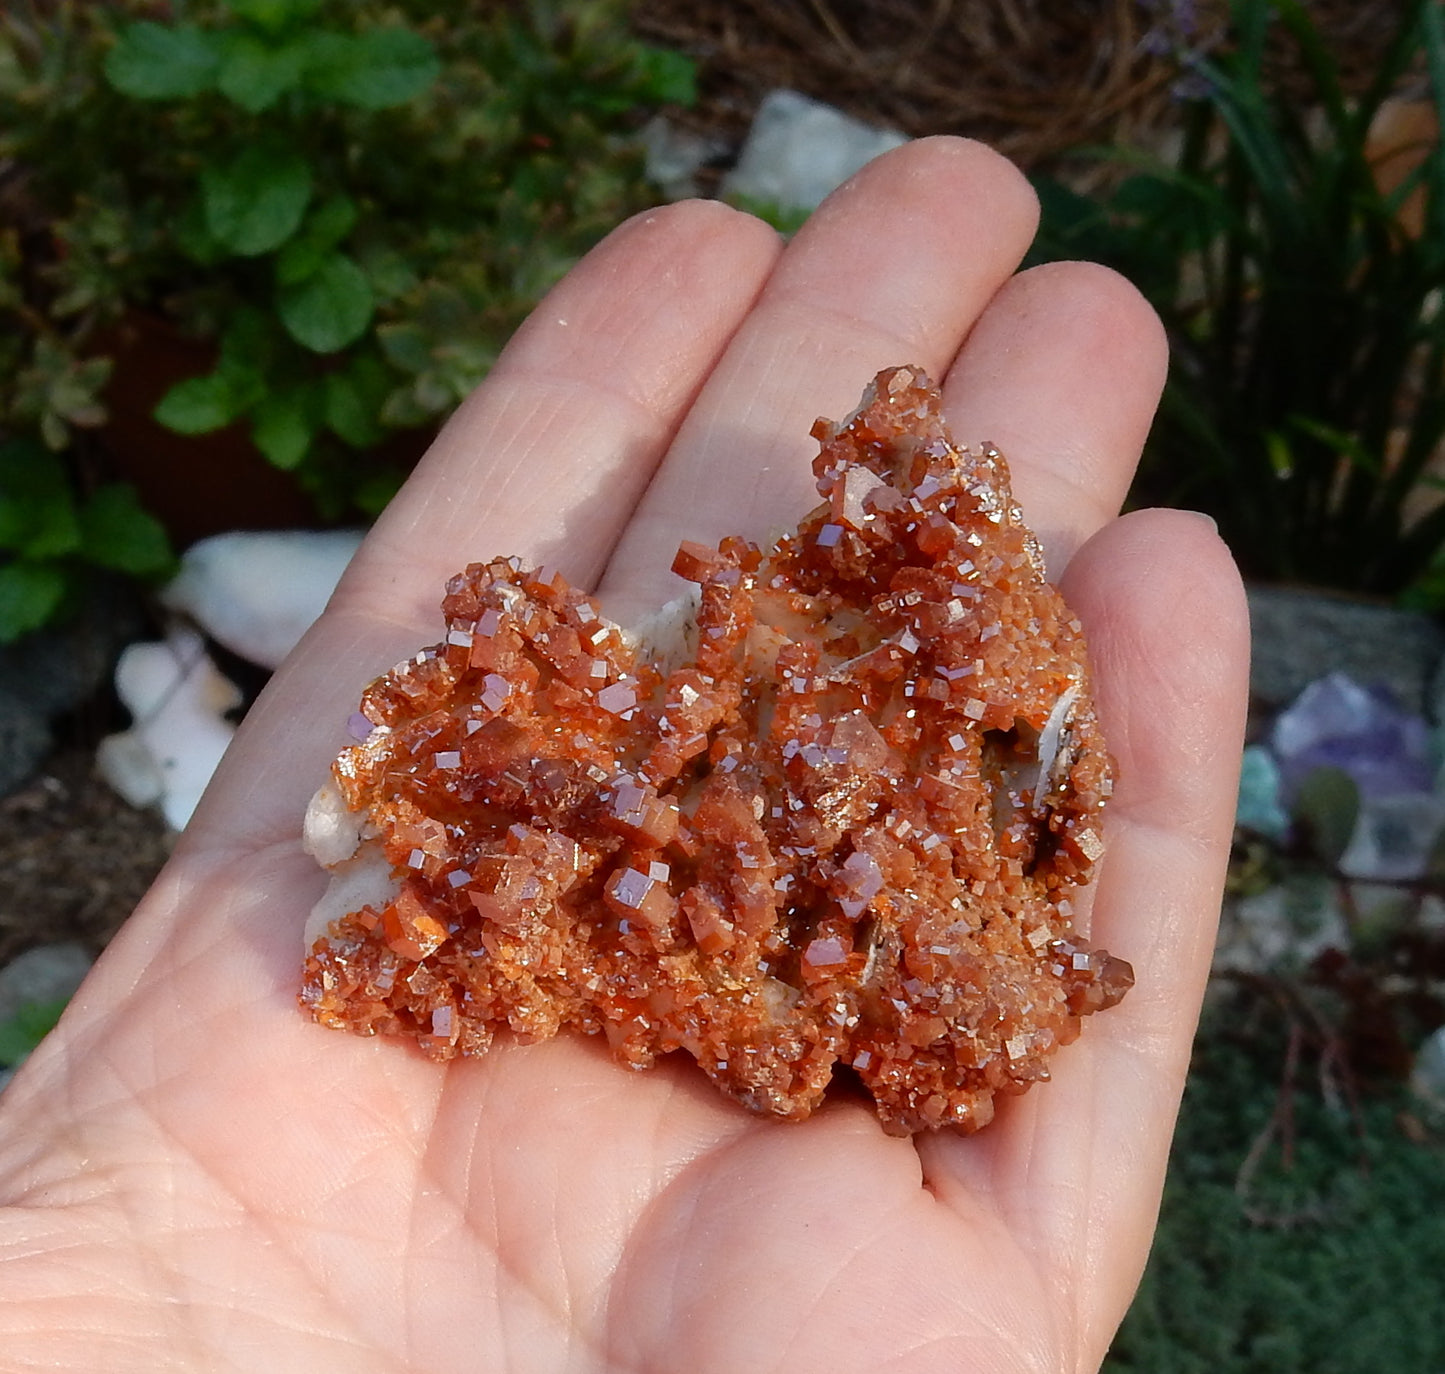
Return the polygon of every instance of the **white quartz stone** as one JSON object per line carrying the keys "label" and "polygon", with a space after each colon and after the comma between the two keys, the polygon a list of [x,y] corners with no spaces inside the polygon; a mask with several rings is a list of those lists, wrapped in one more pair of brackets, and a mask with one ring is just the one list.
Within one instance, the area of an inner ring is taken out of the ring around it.
{"label": "white quartz stone", "polygon": [[271,669],[277,667],[323,610],[363,536],[357,530],[233,532],[202,540],[184,553],[179,574],[161,593],[166,605],[191,617],[216,641],[249,661]]}
{"label": "white quartz stone", "polygon": [[134,719],[130,730],[101,740],[96,760],[103,778],[135,806],[159,803],[168,823],[178,831],[186,825],[235,731],[224,713],[239,705],[242,697],[236,687],[218,671],[206,653],[203,640],[195,630],[177,624],[163,642],[130,644],[120,657],[115,676],[117,692]]}
{"label": "white quartz stone", "polygon": [[365,814],[348,810],[335,781],[328,780],[315,794],[308,806],[303,825],[303,848],[323,867],[333,867],[353,857],[361,843],[363,829],[366,819]]}
{"label": "white quartz stone", "polygon": [[817,207],[827,195],[872,159],[909,140],[901,132],[869,126],[833,107],[788,89],[771,91],[761,103],[735,168],[723,179],[723,193],[792,209],[810,210]]}
{"label": "white quartz stone", "polygon": [[389,904],[401,889],[401,882],[394,874],[380,843],[373,841],[363,845],[354,857],[330,868],[331,880],[326,890],[311,910],[303,931],[303,952],[307,953],[333,922],[369,906],[379,910]]}

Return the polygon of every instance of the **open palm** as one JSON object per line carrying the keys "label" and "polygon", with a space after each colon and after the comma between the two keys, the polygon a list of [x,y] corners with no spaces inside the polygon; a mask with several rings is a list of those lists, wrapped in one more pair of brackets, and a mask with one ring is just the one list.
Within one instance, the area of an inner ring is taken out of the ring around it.
{"label": "open palm", "polygon": [[[368,538],[327,612],[254,708],[172,863],[0,1103],[0,1349],[6,1369],[308,1371],[649,1371],[657,1374],[1090,1370],[1100,1363],[1145,1259],[1208,958],[1232,810],[1242,713],[1245,616],[1233,568],[1206,521],[1173,511],[1114,518],[1149,422],[1166,364],[1160,327],[1131,288],[1104,270],[1074,263],[1012,275],[1034,229],[1034,198],[1013,168],[975,144],[927,139],[887,155],[835,194],[785,250],[761,223],[715,204],[689,203],[639,217],[614,233],[540,307]],[[296,1009],[301,926],[325,879],[299,849],[299,821],[365,681],[437,634],[441,583],[466,562],[508,552],[557,565],[622,621],[675,593],[667,570],[679,538],[766,537],[811,506],[809,424],[844,415],[878,368],[912,361],[939,378],[960,441],[994,440],[1011,459],[1019,498],[1090,637],[1101,707],[1120,773],[1092,938],[1135,964],[1137,988],[1056,1059],[1054,1082],[1003,1104],[982,1134],[888,1138],[862,1103],[838,1100],[800,1126],[752,1118],[683,1064],[636,1075],[614,1064],[601,1045],[569,1037],[438,1067],[407,1047],[323,1031]]]}

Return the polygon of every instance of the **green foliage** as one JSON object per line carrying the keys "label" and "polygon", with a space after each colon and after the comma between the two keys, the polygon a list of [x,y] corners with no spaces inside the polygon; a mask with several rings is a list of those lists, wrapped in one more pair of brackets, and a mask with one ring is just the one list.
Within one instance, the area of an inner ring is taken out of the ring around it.
{"label": "green foliage", "polygon": [[[1393,595],[1412,589],[1445,606],[1445,507],[1420,501],[1445,434],[1445,318],[1438,304],[1445,277],[1445,155],[1437,141],[1398,190],[1382,189],[1369,140],[1382,105],[1418,73],[1438,109],[1445,101],[1445,16],[1430,0],[1404,0],[1388,53],[1367,91],[1345,95],[1339,56],[1328,49],[1302,0],[1232,0],[1232,40],[1212,58],[1186,54],[1193,94],[1180,105],[1185,129],[1176,161],[1165,166],[1126,156],[1129,176],[1102,202],[1044,182],[1045,228],[1037,256],[1100,258],[1130,275],[1160,311],[1171,333],[1175,365],[1135,496],[1198,507],[1213,514],[1248,574]],[[1271,80],[1268,63],[1283,52],[1303,74],[1304,90]],[[1423,231],[1407,229],[1401,210],[1413,194],[1423,206]]]}
{"label": "green foliage", "polygon": [[1445,1206],[1445,1151],[1439,1143],[1417,1144],[1400,1129],[1409,1104],[1394,1090],[1366,1100],[1353,1112],[1332,1075],[1338,1067],[1302,1054],[1291,1087],[1281,1093],[1282,1066],[1289,1062],[1283,1037],[1239,1030],[1240,1007],[1233,1005],[1207,1020],[1196,1051],[1177,1134],[1158,1232],[1146,1276],[1104,1368],[1112,1374],[1376,1374],[1434,1374],[1445,1366],[1445,1230],[1438,1221]]}
{"label": "green foliage", "polygon": [[137,99],[159,101],[193,97],[215,89],[252,115],[268,109],[289,92],[301,91],[366,110],[379,110],[407,104],[430,87],[441,71],[434,45],[422,33],[396,26],[367,28],[355,33],[315,26],[309,20],[320,4],[224,4],[240,22],[213,28],[139,21],[122,26],[104,61],[104,77],[115,90]]}
{"label": "green foliage", "polygon": [[1294,804],[1295,820],[1304,827],[1312,853],[1332,869],[1336,869],[1350,842],[1357,825],[1360,809],[1360,792],[1356,781],[1342,768],[1322,766],[1313,770],[1300,784]]}
{"label": "green foliage", "polygon": [[166,535],[152,516],[142,510],[131,487],[120,483],[105,484],[80,497],[62,458],[31,439],[17,439],[0,445],[0,643],[7,643],[46,623],[62,609],[91,568],[103,568],[142,578],[156,578],[171,571],[174,562]]}
{"label": "green foliage", "polygon": [[241,257],[269,253],[287,242],[299,228],[313,189],[312,171],[305,158],[280,140],[248,145],[223,163],[203,168],[200,180],[201,206],[206,230],[215,243]]}
{"label": "green foliage", "polygon": [[365,273],[351,257],[338,252],[325,255],[313,270],[297,281],[282,284],[277,294],[277,307],[283,323],[293,338],[316,353],[335,353],[362,337],[373,316],[375,304],[374,295]]}
{"label": "green foliage", "polygon": [[431,45],[422,34],[403,29],[372,29],[359,34],[315,33],[307,35],[300,62],[305,87],[319,96],[370,110],[380,110],[406,104],[427,89],[439,75],[440,65]]}
{"label": "green foliage", "polygon": [[63,603],[66,590],[66,579],[60,568],[51,561],[17,560],[0,565],[0,643],[8,643],[41,626],[55,616]]}
{"label": "green foliage", "polygon": [[[397,430],[433,428],[484,375],[517,323],[577,258],[625,215],[652,202],[634,132],[649,107],[694,96],[689,60],[638,42],[627,33],[623,0],[524,0],[481,8],[461,0],[198,0],[168,12],[144,0],[99,5],[33,0],[0,12],[0,162],[18,169],[23,224],[0,221],[0,438],[35,435],[56,455],[103,422],[109,328],[130,310],[158,314],[210,346],[215,363],[176,383],[155,412],[161,423],[190,436],[241,423],[270,462],[295,473],[325,515],[376,511],[401,477],[376,450]],[[2,570],[20,597],[5,612],[14,624],[32,624],[65,600],[67,559],[143,565],[155,531],[147,526],[126,549],[111,527],[133,503],[70,485],[71,524],[95,550],[20,551],[12,541]],[[32,518],[24,515],[0,492],[0,530]]]}
{"label": "green foliage", "polygon": [[735,194],[727,198],[731,204],[763,220],[785,237],[792,237],[808,219],[810,211],[798,207],[783,205],[774,201],[741,194]]}
{"label": "green foliage", "polygon": [[104,66],[106,77],[117,90],[140,99],[157,100],[195,96],[214,85],[221,62],[220,46],[209,33],[189,25],[164,26],[158,23],[140,22],[130,25],[107,55]]}
{"label": "green foliage", "polygon": [[66,1000],[22,1004],[11,1018],[0,1022],[0,1068],[13,1067],[25,1059],[57,1023],[66,1005]]}

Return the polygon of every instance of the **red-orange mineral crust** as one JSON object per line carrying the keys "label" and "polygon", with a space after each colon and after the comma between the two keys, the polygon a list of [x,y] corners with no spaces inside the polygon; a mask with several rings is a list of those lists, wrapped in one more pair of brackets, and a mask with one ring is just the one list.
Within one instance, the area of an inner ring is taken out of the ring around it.
{"label": "red-orange mineral crust", "polygon": [[1095,720],[1080,624],[1049,585],[997,451],[959,449],[944,424],[939,396],[916,367],[882,372],[849,422],[817,424],[820,506],[767,554],[741,539],[681,546],[674,570],[701,588],[694,638],[681,666],[658,667],[563,578],[505,559],[471,566],[446,587],[446,638],[372,683],[360,704],[370,736],[338,757],[333,774],[364,845],[385,849],[393,892],[331,923],[307,955],[301,1003],[321,1023],[359,1033],[412,1036],[433,1059],[484,1053],[499,1029],[535,1041],[566,1028],[605,1036],[618,1060],[637,1069],[685,1049],[724,1092],[756,1111],[801,1120],[819,1105],[838,1065],[852,1066],[890,1133],[987,1124],[996,1092],[1016,1093],[1047,1077],[1049,1056],[1079,1033],[1081,1016],[1116,1003],[1133,981],[1129,966],[1074,937],[1071,905],[1102,851],[1101,813],[1111,790],[1111,763]]}

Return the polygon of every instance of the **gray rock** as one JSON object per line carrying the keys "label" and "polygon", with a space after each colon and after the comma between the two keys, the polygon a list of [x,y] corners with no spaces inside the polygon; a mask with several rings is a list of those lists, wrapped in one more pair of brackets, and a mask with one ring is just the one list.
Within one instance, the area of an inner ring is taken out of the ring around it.
{"label": "gray rock", "polygon": [[24,1004],[52,1002],[70,998],[93,965],[93,958],[85,948],[75,943],[59,943],[31,948],[0,970],[0,1021],[10,1020]]}
{"label": "gray rock", "polygon": [[1409,1082],[1412,1090],[1423,1102],[1435,1111],[1445,1112],[1445,1027],[1441,1027],[1431,1034],[1424,1042],[1417,1053]]}
{"label": "gray rock", "polygon": [[74,709],[106,684],[122,646],[140,636],[144,625],[134,589],[113,579],[97,579],[86,591],[78,614],[71,620],[30,634],[13,644],[0,647],[0,688],[19,698],[47,721]]}
{"label": "gray rock", "polygon": [[1406,709],[1441,719],[1437,709],[1445,706],[1445,693],[1437,703],[1430,698],[1445,658],[1445,631],[1429,616],[1317,592],[1288,588],[1254,587],[1248,593],[1252,625],[1251,692],[1266,705],[1277,707],[1289,702],[1311,682],[1340,670],[1361,683],[1384,683]]}
{"label": "gray rock", "polygon": [[646,158],[646,175],[671,201],[700,195],[697,175],[705,165],[727,155],[730,150],[725,140],[705,136],[678,126],[662,115],[656,115],[638,132]]}
{"label": "gray rock", "polygon": [[44,716],[25,701],[6,688],[0,686],[0,797],[8,796],[22,787],[36,770],[51,748],[51,736]]}
{"label": "gray rock", "polygon": [[1213,963],[1214,973],[1239,972],[1281,974],[1297,974],[1325,948],[1349,949],[1349,929],[1335,890],[1322,878],[1307,877],[1293,883],[1271,887],[1262,892],[1227,900],[1223,907]]}
{"label": "gray rock", "polygon": [[[91,955],[80,945],[72,942],[35,947],[24,953],[0,970],[0,1024],[9,1021],[25,1005],[35,1003],[43,1004],[69,1000],[85,977],[93,963]],[[19,1066],[17,1062],[7,1067],[0,1068],[0,1092],[4,1091]]]}

